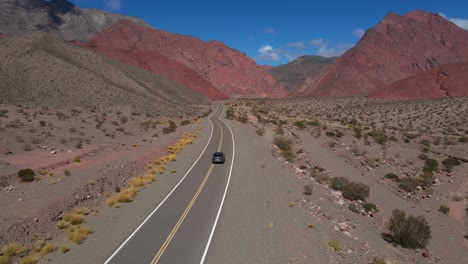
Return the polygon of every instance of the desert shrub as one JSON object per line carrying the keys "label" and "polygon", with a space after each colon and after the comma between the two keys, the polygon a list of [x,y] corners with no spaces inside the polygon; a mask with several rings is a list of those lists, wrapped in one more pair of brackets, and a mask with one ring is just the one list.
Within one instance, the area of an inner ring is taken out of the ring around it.
{"label": "desert shrub", "polygon": [[461,164],[459,160],[449,157],[442,161],[443,166],[444,164],[444,169],[449,172],[451,172],[453,168],[453,167],[457,166]]}
{"label": "desert shrub", "polygon": [[46,122],[42,120],[40,121],[39,122],[39,123],[41,127],[45,127],[46,126]]}
{"label": "desert shrub", "polygon": [[342,192],[344,197],[351,200],[360,200],[364,201],[370,194],[370,190],[369,186],[362,183],[358,183],[352,182],[348,184]]}
{"label": "desert shrub", "polygon": [[421,139],[420,142],[420,144],[424,145],[422,146],[430,147],[431,142],[427,139]]}
{"label": "desert shrub", "polygon": [[19,177],[22,182],[30,182],[34,181],[35,177],[35,174],[33,170],[28,168],[24,169],[22,169],[17,172],[17,176]]}
{"label": "desert shrub", "polygon": [[246,124],[248,122],[248,118],[245,116],[241,116],[238,118],[238,122],[239,121],[244,124]]}
{"label": "desert shrub", "polygon": [[326,131],[325,135],[329,137],[335,137],[336,133],[335,135],[335,132],[331,131]]}
{"label": "desert shrub", "polygon": [[390,172],[392,173],[387,173],[384,177],[387,179],[389,179],[395,182],[400,182],[400,180],[399,176],[394,173]]}
{"label": "desert shrub", "polygon": [[0,112],[0,117],[5,118],[9,117],[8,116],[8,110],[4,109],[1,109]]}
{"label": "desert shrub", "polygon": [[467,143],[468,141],[468,136],[460,136],[458,141],[461,143]]}
{"label": "desert shrub", "polygon": [[295,156],[294,152],[292,150],[292,141],[284,138],[280,136],[274,139],[274,144],[280,148],[282,156],[288,161],[291,162],[294,160]]}
{"label": "desert shrub", "polygon": [[304,123],[306,122],[302,120],[300,121],[296,121],[292,124],[297,127],[299,127],[297,128],[301,130],[307,127],[306,123]]}
{"label": "desert shrub", "polygon": [[276,137],[273,142],[276,146],[282,150],[291,150],[292,141],[283,137]]}
{"label": "desert shrub", "polygon": [[70,176],[71,175],[70,171],[66,170],[64,172],[65,177],[66,176]]}
{"label": "desert shrub", "polygon": [[320,124],[317,120],[313,120],[315,121],[310,121],[306,123],[311,126],[317,126],[315,127],[320,126]]}
{"label": "desert shrub", "polygon": [[47,244],[41,249],[40,254],[42,256],[44,256],[55,251],[56,250],[56,246],[50,243],[48,244]]}
{"label": "desert shrub", "polygon": [[446,215],[450,212],[450,208],[449,207],[445,205],[441,205],[438,210],[440,212],[444,214],[445,215]]}
{"label": "desert shrub", "polygon": [[174,121],[170,120],[169,121],[169,125],[168,127],[164,127],[163,130],[163,134],[168,134],[176,131],[177,127],[176,123]]}
{"label": "desert shrub", "polygon": [[14,242],[3,246],[3,255],[7,256],[8,257],[16,256],[24,252],[23,246],[19,243],[18,242]]}
{"label": "desert shrub", "polygon": [[464,198],[462,196],[458,195],[453,195],[451,198],[452,201],[459,202],[463,201]]}
{"label": "desert shrub", "polygon": [[36,264],[38,261],[35,256],[31,255],[28,255],[23,257],[19,260],[19,264]]}
{"label": "desert shrub", "polygon": [[335,251],[340,251],[341,249],[341,247],[339,243],[335,240],[331,240],[330,242],[329,240],[328,246],[334,250]]}
{"label": "desert shrub", "polygon": [[418,155],[418,159],[425,160],[429,159],[429,157],[424,153],[420,153],[422,154]]}
{"label": "desert shrub", "polygon": [[417,186],[421,186],[419,185],[421,184],[419,180],[414,178],[405,178],[400,181],[399,189],[400,188],[408,192],[411,192],[415,190]]}
{"label": "desert shrub", "polygon": [[315,171],[312,171],[311,175],[317,182],[321,184],[328,183],[330,179],[330,176],[328,174],[320,172],[313,170]]}
{"label": "desert shrub", "polygon": [[22,148],[23,148],[24,151],[32,151],[33,149],[31,145],[29,144],[23,144]]}
{"label": "desert shrub", "polygon": [[344,134],[343,132],[339,130],[335,130],[335,136],[338,138],[340,138],[345,135]]}
{"label": "desert shrub", "polygon": [[372,264],[385,264],[387,263],[384,258],[378,257],[374,257],[371,263]]}
{"label": "desert shrub", "polygon": [[115,192],[118,193],[122,192],[121,191],[121,187],[120,186],[116,186],[115,188]]}
{"label": "desert shrub", "polygon": [[304,190],[303,194],[304,193],[306,195],[311,195],[314,188],[315,187],[311,184],[308,184],[303,186]]}
{"label": "desert shrub", "polygon": [[425,248],[432,236],[430,227],[427,222],[423,215],[415,217],[417,216],[409,215],[407,217],[405,212],[396,208],[392,213],[389,223],[389,229],[392,234],[392,238],[394,242],[400,245],[405,248]]}
{"label": "desert shrub", "polygon": [[362,132],[361,128],[357,127],[355,127],[353,128],[354,132],[354,137],[358,139],[361,139],[362,137]]}
{"label": "desert shrub", "polygon": [[370,132],[368,132],[368,135],[373,138],[376,143],[383,145],[388,141],[388,137],[385,131],[383,130],[374,130]]}
{"label": "desert shrub", "polygon": [[379,211],[377,207],[378,206],[372,203],[367,203],[367,202],[362,204],[363,207],[366,212],[377,212]]}
{"label": "desert shrub", "polygon": [[438,161],[437,160],[428,158],[428,159],[425,160],[425,163],[423,169],[424,172],[432,172],[436,171],[439,167]]}
{"label": "desert shrub", "polygon": [[349,184],[350,183],[348,179],[343,177],[333,177],[331,180],[331,188],[335,190],[343,191]]}
{"label": "desert shrub", "polygon": [[191,124],[191,121],[187,120],[183,120],[180,124],[182,126]]}
{"label": "desert shrub", "polygon": [[226,118],[232,120],[235,118],[234,111],[233,109],[229,109],[227,110],[226,111]]}

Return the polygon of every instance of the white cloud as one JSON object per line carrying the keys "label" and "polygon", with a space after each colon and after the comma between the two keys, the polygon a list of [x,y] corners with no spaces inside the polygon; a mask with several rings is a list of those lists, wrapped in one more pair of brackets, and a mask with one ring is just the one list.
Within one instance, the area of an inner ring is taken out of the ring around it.
{"label": "white cloud", "polygon": [[259,57],[258,55],[257,60],[276,61],[280,60],[280,58],[277,52],[275,52],[272,46],[267,44],[268,45],[262,45],[258,51],[259,53]]}
{"label": "white cloud", "polygon": [[448,18],[444,13],[440,12],[439,15],[453,23],[459,27],[463,29],[468,30],[468,19],[456,18]]}
{"label": "white cloud", "polygon": [[106,8],[108,8],[112,10],[120,10],[122,5],[121,0],[106,0],[105,4]]}
{"label": "white cloud", "polygon": [[354,46],[353,44],[345,43],[341,43],[336,45],[335,46],[330,48],[324,47],[319,48],[317,55],[325,57],[333,57],[340,56],[349,49]]}
{"label": "white cloud", "polygon": [[287,44],[287,47],[295,48],[300,49],[304,49],[305,47],[305,46],[304,42],[300,41],[299,42],[295,42]]}
{"label": "white cloud", "polygon": [[321,38],[317,39],[314,39],[309,41],[309,44],[315,47],[320,48],[325,48],[326,46],[326,45],[325,41]]}
{"label": "white cloud", "polygon": [[265,28],[263,31],[263,32],[271,34],[274,34],[275,32],[275,30],[273,28],[269,27],[270,28]]}
{"label": "white cloud", "polygon": [[359,38],[360,38],[365,34],[365,30],[361,28],[358,28],[356,29],[351,33],[355,36]]}

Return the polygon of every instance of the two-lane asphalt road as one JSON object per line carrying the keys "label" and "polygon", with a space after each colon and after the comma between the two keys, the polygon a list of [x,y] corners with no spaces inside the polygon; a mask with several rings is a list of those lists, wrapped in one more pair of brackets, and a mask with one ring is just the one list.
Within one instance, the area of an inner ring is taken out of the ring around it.
{"label": "two-lane asphalt road", "polygon": [[[206,146],[196,161],[187,173],[168,195],[121,245],[106,261],[105,264],[126,263],[202,263],[206,255],[224,200],[228,187],[235,155],[234,138],[231,130],[225,122],[219,119],[223,112],[223,107],[219,107],[210,118],[212,129],[211,135]],[[226,164],[211,164],[211,154],[216,151],[223,151],[226,155]]]}

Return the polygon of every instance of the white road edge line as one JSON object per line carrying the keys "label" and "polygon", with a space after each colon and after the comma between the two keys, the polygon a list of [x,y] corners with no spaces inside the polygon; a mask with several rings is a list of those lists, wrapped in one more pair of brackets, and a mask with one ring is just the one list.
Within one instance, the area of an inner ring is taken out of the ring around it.
{"label": "white road edge line", "polygon": [[197,163],[201,157],[203,155],[209,144],[213,135],[214,127],[214,126],[212,122],[209,117],[208,119],[211,124],[211,133],[209,138],[203,150],[197,159],[192,165],[183,177],[177,184],[155,209],[148,215],[145,219],[134,231],[119,247],[104,263],[104,264],[108,264],[115,256],[128,242],[141,228],[152,216],[164,203],[171,195],[184,180],[186,177]]}
{"label": "white road edge line", "polygon": [[[227,126],[230,131],[232,139],[233,147],[233,152],[231,161],[231,165],[228,179],[224,193],[218,212],[211,232],[206,246],[201,260],[199,264],[204,264],[205,259],[216,228],[223,206],[228,189],[232,173],[233,166],[234,162],[235,152],[235,142],[233,133],[229,125],[223,120],[218,118],[221,121]],[[224,111],[224,106],[223,109]]]}

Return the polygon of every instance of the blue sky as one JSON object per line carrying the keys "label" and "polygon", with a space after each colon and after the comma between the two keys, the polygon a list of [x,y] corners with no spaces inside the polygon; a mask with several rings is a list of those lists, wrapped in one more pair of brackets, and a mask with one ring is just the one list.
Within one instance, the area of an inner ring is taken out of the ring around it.
{"label": "blue sky", "polygon": [[299,56],[306,54],[310,55],[337,56],[356,44],[367,29],[373,27],[391,11],[401,15],[417,9],[435,13],[442,13],[446,18],[468,30],[468,0],[339,0],[317,1],[308,0],[270,1],[259,0],[213,1],[196,0],[188,1],[166,1],[114,0],[71,0],[75,4],[84,8],[96,8],[138,17],[144,20],[155,28],[175,33],[194,36],[206,41],[217,40],[248,55],[259,64],[277,65],[286,63]]}

